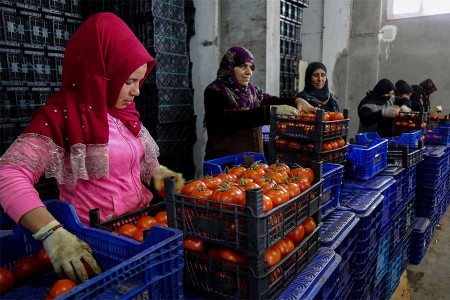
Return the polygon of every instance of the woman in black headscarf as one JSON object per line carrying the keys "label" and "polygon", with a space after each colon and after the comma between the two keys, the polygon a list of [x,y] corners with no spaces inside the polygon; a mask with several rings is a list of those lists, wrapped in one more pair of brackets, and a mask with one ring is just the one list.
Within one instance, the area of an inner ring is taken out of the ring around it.
{"label": "woman in black headscarf", "polygon": [[327,72],[325,65],[319,62],[314,62],[309,64],[305,74],[305,86],[303,91],[295,96],[306,100],[310,104],[315,107],[317,107],[326,111],[330,111],[335,112],[339,111],[338,98],[334,94],[330,92],[328,87]]}
{"label": "woman in black headscarf", "polygon": [[414,92],[410,84],[407,82],[403,80],[398,80],[395,85],[395,95],[399,97],[402,97],[410,99],[411,96]]}
{"label": "woman in black headscarf", "polygon": [[409,108],[411,104],[410,100],[406,98],[395,97],[394,95],[395,85],[388,79],[381,79],[372,90],[367,92],[365,98],[360,103],[358,107],[358,114],[360,121],[358,133],[365,132],[376,131],[382,137],[392,136],[392,122],[396,115],[401,111],[410,111]]}
{"label": "woman in black headscarf", "polygon": [[412,88],[414,92],[411,96],[410,98],[411,102],[411,107],[412,111],[419,111],[423,110],[423,100],[422,95],[423,89],[418,85],[412,85]]}

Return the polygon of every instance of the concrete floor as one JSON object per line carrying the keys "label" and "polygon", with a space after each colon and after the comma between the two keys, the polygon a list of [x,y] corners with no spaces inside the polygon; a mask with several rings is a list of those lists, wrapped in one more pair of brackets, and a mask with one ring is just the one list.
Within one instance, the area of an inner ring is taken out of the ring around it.
{"label": "concrete floor", "polygon": [[[408,265],[406,272],[407,281],[409,289],[411,300],[424,300],[428,299],[437,300],[446,300],[450,299],[450,211],[449,209],[441,220],[440,224],[435,230],[433,241],[430,245],[424,258],[419,265]],[[405,285],[400,284],[396,292],[391,299],[405,299],[399,295],[405,295]]]}

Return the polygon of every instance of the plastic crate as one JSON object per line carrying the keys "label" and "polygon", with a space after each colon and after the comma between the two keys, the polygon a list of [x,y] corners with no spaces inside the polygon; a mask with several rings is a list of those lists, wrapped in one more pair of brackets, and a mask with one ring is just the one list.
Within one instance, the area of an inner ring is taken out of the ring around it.
{"label": "plastic crate", "polygon": [[382,212],[381,223],[381,228],[385,227],[390,221],[393,217],[395,213],[397,205],[397,183],[393,177],[387,176],[376,176],[367,181],[351,180],[348,179],[344,180],[344,187],[348,189],[367,190],[372,190],[381,193],[384,197]]}
{"label": "plastic crate", "polygon": [[287,38],[283,37],[280,37],[280,55],[283,55],[297,60],[301,57],[302,49],[302,44],[300,41]]}
{"label": "plastic crate", "polygon": [[326,192],[325,191],[322,195],[322,216],[325,217],[331,213],[338,207],[339,203],[339,201],[340,185],[336,185]]}
{"label": "plastic crate", "polygon": [[376,259],[372,259],[372,260],[368,262],[366,271],[362,274],[355,275],[353,279],[354,283],[353,284],[353,288],[351,293],[349,299],[371,299],[370,295],[374,288],[375,275],[376,265]]}
{"label": "plastic crate", "polygon": [[380,175],[393,177],[396,181],[397,186],[396,201],[396,205],[401,208],[406,202],[402,201],[405,200],[409,200],[407,199],[403,199],[406,198],[408,194],[408,189],[409,179],[408,174],[409,176],[408,170],[400,167],[389,167],[383,171]]}
{"label": "plastic crate", "polygon": [[404,213],[404,211],[399,211],[395,216],[392,222],[391,235],[390,247],[389,252],[389,260],[391,260],[394,256],[403,241],[403,237],[404,233],[403,231],[405,226]]}
{"label": "plastic crate", "polygon": [[410,234],[409,236],[402,244],[402,260],[401,275],[405,271],[407,266],[409,262],[410,252],[411,238]]}
{"label": "plastic crate", "polygon": [[[348,153],[346,159],[345,167],[346,175],[353,178],[364,180],[368,180],[382,171],[387,167],[387,163],[388,141],[385,139],[377,139],[372,143],[367,143],[369,146],[359,145],[348,145],[347,151]],[[356,135],[358,144],[358,138],[361,134]]]}
{"label": "plastic crate", "polygon": [[289,254],[274,266],[267,270],[263,252],[256,258],[249,255],[247,265],[232,263],[223,259],[211,256],[207,254],[185,249],[185,271],[184,278],[186,287],[209,295],[213,298],[242,299],[275,299],[295,277],[299,274],[318,253],[320,245],[319,241],[320,237],[321,223],[316,228],[314,232],[309,235]]}
{"label": "plastic crate", "polygon": [[421,140],[421,131],[411,131],[413,132],[403,133],[398,137],[396,137],[388,138],[390,144],[408,146],[412,148],[416,148],[418,147]]}
{"label": "plastic crate", "polygon": [[412,264],[420,264],[420,263],[425,255],[428,247],[432,240],[433,234],[433,230],[434,230],[432,222],[427,218],[422,218],[418,217],[413,225],[411,237],[410,258],[409,262]]}
{"label": "plastic crate", "polygon": [[8,48],[0,48],[1,61],[2,65],[2,80],[5,84],[16,85],[22,85],[24,81],[28,81],[30,72],[28,72],[28,68],[24,64],[24,57],[21,50]]}
{"label": "plastic crate", "polygon": [[378,244],[379,242],[377,257],[376,276],[375,284],[377,285],[382,279],[386,271],[389,258],[389,254],[391,235],[391,231],[389,230],[380,238]]}
{"label": "plastic crate", "polygon": [[25,16],[23,16],[26,26],[26,34],[25,39],[23,42],[24,47],[37,48],[43,48],[50,43],[51,35],[52,34],[51,27],[51,22],[45,19],[43,19],[41,13],[37,13],[25,12],[28,14]]}
{"label": "plastic crate", "polygon": [[422,142],[419,142],[420,146],[415,148],[410,148],[409,146],[395,145],[389,144],[387,158],[387,166],[396,166],[400,167],[409,168],[418,164],[423,160],[423,153]]}
{"label": "plastic crate", "polygon": [[271,139],[269,141],[269,150],[271,161],[278,160],[284,162],[289,165],[297,164],[306,167],[310,167],[314,161],[318,161],[336,164],[342,164],[345,162],[347,150],[347,146],[337,149],[325,152],[313,152],[306,150],[299,150],[297,145],[294,146],[287,144],[287,146],[281,146],[277,145],[276,148],[272,146]]}
{"label": "plastic crate", "polygon": [[391,296],[394,292],[400,281],[402,262],[402,248],[399,248],[393,259],[389,261],[388,267],[386,275],[386,295],[385,293],[386,298],[384,299],[390,299]]}
{"label": "plastic crate", "polygon": [[1,6],[0,9],[1,18],[0,19],[0,30],[1,34],[0,36],[1,40],[8,46],[18,46],[25,41],[26,32],[25,29],[25,20],[22,16],[17,13],[16,9]]}
{"label": "plastic crate", "polygon": [[324,163],[323,166],[323,177],[324,181],[323,188],[323,192],[326,192],[336,185],[340,185],[342,184],[343,172],[343,166],[341,165],[328,163]]}
{"label": "plastic crate", "polygon": [[[78,218],[72,205],[64,202],[51,200],[45,202],[46,207],[55,218],[64,224],[65,228],[90,245],[96,260],[104,272],[59,297],[59,299],[111,299],[116,298],[127,299],[143,297],[168,299],[179,298],[183,296],[182,279],[183,261],[182,257],[183,251],[182,235],[180,231],[155,225],[150,231],[147,239],[141,243],[82,225]],[[43,245],[34,240],[29,232],[21,227],[15,226],[12,234],[0,238],[2,245],[9,245],[9,247],[1,247],[2,267],[11,268],[14,263],[24,257],[37,255]],[[53,283],[59,279],[54,271],[41,276],[35,281],[27,283],[2,296],[9,299],[43,299],[49,291]]]}
{"label": "plastic crate", "polygon": [[293,58],[289,56],[284,55],[280,55],[280,73],[286,75],[290,75],[294,76],[297,75],[298,71],[298,65],[297,59]]}
{"label": "plastic crate", "polygon": [[237,165],[242,165],[248,167],[254,162],[258,162],[268,164],[264,154],[252,152],[246,152],[242,153],[215,159],[204,161],[203,166],[203,174],[215,176],[219,174],[223,173],[226,167],[231,168]]}
{"label": "plastic crate", "polygon": [[317,170],[315,182],[310,188],[299,195],[265,213],[263,211],[263,189],[246,190],[246,205],[228,204],[212,200],[192,197],[187,198],[183,195],[175,193],[175,178],[167,178],[164,183],[169,226],[180,229],[187,235],[202,239],[206,241],[239,250],[254,252],[260,252],[267,249],[283,238],[311,215],[317,224],[321,223],[320,213],[322,184],[321,169]]}
{"label": "plastic crate", "polygon": [[449,164],[448,163],[448,156],[446,152],[447,148],[446,146],[429,145],[424,152],[424,160],[418,164],[417,169],[417,183],[425,186],[434,187],[438,185],[442,177],[447,173]]}
{"label": "plastic crate", "polygon": [[404,215],[405,223],[405,227],[403,231],[404,233],[403,240],[405,241],[410,233],[412,229],[412,225],[414,224],[415,220],[415,195],[413,195],[408,201],[405,208],[404,212],[405,216]]}
{"label": "plastic crate", "polygon": [[407,113],[402,111],[393,121],[393,135],[398,136],[404,133],[420,130],[422,135],[426,129],[426,125],[428,114],[427,112],[411,112]]}
{"label": "plastic crate", "polygon": [[408,168],[407,167],[408,173],[408,192],[415,192],[416,183],[417,179],[417,168],[415,165],[414,167]]}
{"label": "plastic crate", "polygon": [[280,19],[280,37],[291,38],[289,39],[297,40],[301,40],[300,32],[301,28],[302,27],[298,24],[287,20]]}
{"label": "plastic crate", "polygon": [[341,260],[340,256],[331,249],[327,248],[321,248],[317,254],[317,255],[305,268],[277,298],[278,299],[335,299],[337,286],[336,281],[338,273],[338,265],[340,264]]}
{"label": "plastic crate", "polygon": [[438,127],[437,129],[433,130],[427,130],[426,132],[425,139],[425,143],[428,144],[437,144],[446,145],[450,144],[450,128],[449,124],[445,124]]}

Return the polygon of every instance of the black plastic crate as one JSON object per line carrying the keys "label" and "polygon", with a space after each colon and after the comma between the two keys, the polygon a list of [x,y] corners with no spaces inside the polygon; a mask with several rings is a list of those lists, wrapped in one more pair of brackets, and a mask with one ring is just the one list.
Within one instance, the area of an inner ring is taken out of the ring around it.
{"label": "black plastic crate", "polygon": [[167,155],[163,153],[158,158],[159,164],[163,165],[176,172],[182,173],[184,178],[194,178],[196,169],[194,162],[194,157],[193,153],[194,149],[190,149],[192,150],[174,155]]}
{"label": "black plastic crate", "polygon": [[25,8],[29,10],[31,10],[38,11],[41,7],[41,0],[19,0],[16,2],[16,6],[21,8]]}
{"label": "black plastic crate", "polygon": [[67,2],[71,0],[41,0],[41,3],[42,11],[47,12],[61,14],[66,11]]}
{"label": "black plastic crate", "polygon": [[[12,111],[15,106],[15,102],[10,99],[7,94],[6,89],[1,88],[0,93],[0,118],[5,121],[9,119],[12,115]],[[4,123],[2,122],[0,122],[0,123]]]}
{"label": "black plastic crate", "polygon": [[66,6],[66,15],[69,15],[75,17],[81,17],[81,0],[65,0],[67,1]]}
{"label": "black plastic crate", "polygon": [[41,106],[42,106],[45,101],[46,100],[51,97],[53,93],[49,87],[32,87],[31,90],[32,98],[36,109],[37,108]]}
{"label": "black plastic crate", "polygon": [[419,141],[418,147],[412,147],[405,145],[401,145],[389,144],[388,149],[387,158],[387,162],[388,166],[398,167],[409,168],[417,164],[423,160],[423,142]]}
{"label": "black plastic crate", "polygon": [[280,39],[280,55],[283,55],[298,59],[299,60],[301,57],[302,49],[302,45],[300,41],[282,37]]}
{"label": "black plastic crate", "polygon": [[293,91],[295,90],[295,77],[291,75],[288,75],[280,73],[280,90],[284,90]]}
{"label": "black plastic crate", "polygon": [[189,74],[185,73],[172,73],[174,74],[168,73],[156,72],[152,70],[149,75],[147,80],[143,83],[150,88],[154,88],[155,86],[162,89],[175,88],[180,88],[187,89],[190,87],[189,80]]}
{"label": "black plastic crate", "polygon": [[184,234],[238,250],[248,251],[254,253],[261,253],[276,243],[317,211],[319,212],[316,224],[320,224],[320,214],[322,187],[323,183],[322,174],[322,164],[313,164],[313,169],[315,176],[315,181],[311,188],[303,192],[299,195],[265,213],[263,211],[263,189],[246,190],[246,205],[231,204],[205,199],[190,197],[175,193],[175,180],[169,178],[165,180],[165,191],[169,226],[182,230]]}
{"label": "black plastic crate", "polygon": [[180,122],[165,124],[154,124],[151,126],[145,126],[148,128],[151,135],[155,140],[171,140],[184,139],[188,137],[192,137],[196,131],[195,126],[196,128],[196,121],[193,117],[191,121]]}
{"label": "black plastic crate", "polygon": [[18,46],[25,41],[26,32],[25,29],[25,21],[23,17],[17,13],[16,9],[4,7],[0,7],[0,12],[1,16],[0,21],[0,32],[2,33],[0,36],[0,40],[6,45]]}
{"label": "black plastic crate", "polygon": [[7,123],[5,124],[0,124],[0,154],[2,155],[14,141],[17,137],[17,133],[16,124],[12,123]]}
{"label": "black plastic crate", "polygon": [[281,19],[280,22],[280,37],[290,38],[291,39],[295,40],[300,41],[301,39],[300,33],[301,27],[299,24],[289,21]]}
{"label": "black plastic crate", "polygon": [[38,83],[46,84],[52,80],[52,75],[50,59],[45,52],[24,50],[24,54],[26,59],[26,64],[28,65],[28,69],[31,70],[32,76],[31,81]]}
{"label": "black plastic crate", "polygon": [[303,20],[303,7],[302,7],[297,4],[292,3],[288,1],[282,0],[281,0],[280,5],[280,17],[283,19],[296,23],[301,24]]}
{"label": "black plastic crate", "polygon": [[285,288],[308,264],[318,253],[320,246],[320,231],[322,223],[318,224],[316,229],[309,235],[286,256],[278,263],[269,269],[267,269],[264,259],[264,253],[255,257],[248,255],[248,264],[234,263],[224,259],[204,253],[197,252],[186,248],[184,254],[185,264],[184,275],[185,283],[188,289],[192,289],[211,296],[207,298],[246,299],[275,299]]}
{"label": "black plastic crate", "polygon": [[1,63],[2,65],[1,80],[12,85],[20,85],[24,81],[28,81],[30,73],[24,61],[24,58],[21,50],[16,49],[0,48]]}
{"label": "black plastic crate", "polygon": [[48,55],[50,62],[51,80],[49,81],[61,83],[62,81],[62,74],[63,64],[64,54],[62,53],[57,53],[50,52]]}
{"label": "black plastic crate", "polygon": [[182,138],[172,139],[156,139],[156,142],[159,147],[160,152],[164,155],[170,156],[188,152],[192,152],[196,139],[196,135],[193,133],[191,136]]}
{"label": "black plastic crate", "polygon": [[53,50],[57,50],[62,51],[64,50],[71,35],[68,31],[68,24],[63,17],[61,17],[50,15],[44,15],[44,19],[48,20],[51,24],[51,29],[50,42],[47,46],[48,49]]}
{"label": "black plastic crate", "polygon": [[289,57],[291,56],[280,55],[280,73],[282,73],[284,75],[296,76],[298,72],[298,62],[295,58]]}
{"label": "black plastic crate", "polygon": [[8,87],[7,90],[8,97],[11,101],[15,101],[15,108],[16,112],[15,112],[14,116],[19,118],[23,117],[27,117],[31,116],[33,111],[39,107],[43,105],[34,99],[34,94],[30,91],[28,87]]}
{"label": "black plastic crate", "polygon": [[400,112],[398,116],[394,119],[393,124],[393,136],[398,136],[404,133],[420,130],[422,131],[422,135],[424,135],[427,127],[428,112]]}
{"label": "black plastic crate", "polygon": [[43,19],[41,13],[34,13],[22,11],[23,17],[25,21],[26,34],[25,39],[23,42],[23,46],[29,48],[43,48],[50,43],[52,29],[50,20]]}
{"label": "black plastic crate", "polygon": [[184,0],[154,0],[150,1],[144,0],[143,1],[146,5],[143,11],[144,13],[151,12],[155,16],[161,17],[180,22],[184,22]]}
{"label": "black plastic crate", "polygon": [[311,1],[307,0],[286,0],[288,1],[295,4],[299,5],[303,7],[307,7],[309,6],[309,2]]}

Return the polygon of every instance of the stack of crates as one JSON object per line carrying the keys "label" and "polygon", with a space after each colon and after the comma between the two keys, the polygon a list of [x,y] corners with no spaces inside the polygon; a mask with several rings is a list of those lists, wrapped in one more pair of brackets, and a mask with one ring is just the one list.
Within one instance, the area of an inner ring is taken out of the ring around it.
{"label": "stack of crates", "polygon": [[418,217],[414,223],[412,230],[410,250],[410,257],[409,262],[412,264],[420,264],[420,263],[425,255],[428,248],[433,238],[433,230],[434,232],[433,223],[427,218]]}
{"label": "stack of crates", "polygon": [[[78,0],[23,0],[11,1],[5,0],[0,2],[0,133],[0,156],[4,153],[12,143],[23,131],[29,124],[33,111],[42,106],[45,100],[58,90],[62,82],[62,71],[64,51],[70,37],[82,23],[80,4]],[[60,196],[54,179],[42,179],[36,187],[43,200],[54,198]]]}
{"label": "stack of crates", "polygon": [[356,246],[357,228],[359,219],[352,211],[334,211],[325,218],[324,217],[321,233],[321,243],[322,247],[327,247],[333,249],[342,259],[339,265],[338,272],[334,284],[336,288],[335,295],[335,299],[347,299],[353,287],[352,275],[353,273],[352,264],[354,256],[353,256]]}
{"label": "stack of crates", "polygon": [[340,188],[342,183],[343,173],[343,165],[327,163],[323,163],[323,176],[324,180],[322,196],[322,218],[325,218],[337,208],[339,203],[339,198]]}
{"label": "stack of crates", "polygon": [[[175,193],[175,180],[167,178],[164,183],[169,226],[182,230],[185,236],[201,239],[207,244],[208,251],[196,252],[185,248],[185,284],[188,289],[217,298],[272,299],[278,296],[285,288],[316,255],[320,249],[321,217],[321,197],[323,181],[321,164],[314,164],[313,169],[315,176],[313,185],[299,195],[267,212],[263,212],[263,189],[246,190],[246,205],[220,202]],[[315,230],[308,235],[289,253],[281,261],[269,268],[265,260],[265,252],[310,217],[316,222]],[[205,162],[204,170],[209,170],[213,175],[226,164],[243,162],[249,153],[245,153]],[[238,253],[239,257],[247,257],[238,263],[233,263],[213,255],[210,247],[227,248]]]}
{"label": "stack of crates", "polygon": [[159,146],[161,155],[159,159],[160,163],[175,171],[183,173],[186,178],[193,178],[195,171],[193,159],[193,147],[196,140],[196,116],[194,112],[190,64],[188,52],[188,34],[185,19],[185,0],[169,0],[165,1],[153,0],[142,0],[120,1],[116,0],[94,1],[85,0],[81,2],[84,18],[96,13],[108,11],[114,13],[124,20],[148,51],[156,60],[156,64],[141,88],[141,93],[136,102],[136,107],[140,114],[141,120]]}
{"label": "stack of crates", "polygon": [[368,191],[344,188],[341,188],[339,203],[340,202],[339,210],[350,211],[355,213],[360,219],[356,228],[355,249],[350,267],[352,273],[351,280],[352,288],[349,299],[370,299],[374,291],[378,252],[378,247],[377,234],[380,228],[384,198],[381,193],[374,191]]}
{"label": "stack of crates", "polygon": [[296,92],[295,88],[298,81],[298,63],[301,59],[302,48],[301,35],[301,26],[303,18],[303,9],[309,6],[309,0],[281,0],[280,5],[280,96],[285,97],[289,97],[294,96]]}

